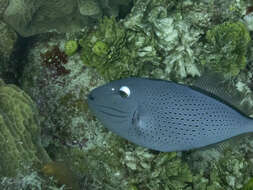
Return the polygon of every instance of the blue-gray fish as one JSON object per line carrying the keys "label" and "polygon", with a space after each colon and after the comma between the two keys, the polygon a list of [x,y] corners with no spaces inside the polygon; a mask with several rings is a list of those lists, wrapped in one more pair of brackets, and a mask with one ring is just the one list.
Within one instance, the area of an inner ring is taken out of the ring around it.
{"label": "blue-gray fish", "polygon": [[154,80],[142,78],[129,78],[115,81],[113,81],[95,89],[88,95],[88,104],[90,108],[95,115],[102,123],[108,129],[129,141],[148,148],[164,152],[175,151],[180,151],[198,148],[219,142],[241,134],[253,131],[253,120],[238,111],[228,104],[201,90],[172,82],[160,80]]}

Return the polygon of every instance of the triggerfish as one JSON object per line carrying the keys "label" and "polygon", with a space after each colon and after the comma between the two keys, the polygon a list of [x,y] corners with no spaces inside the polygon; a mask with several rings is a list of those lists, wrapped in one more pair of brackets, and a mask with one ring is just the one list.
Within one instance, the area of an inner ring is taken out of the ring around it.
{"label": "triggerfish", "polygon": [[91,110],[102,123],[108,129],[131,142],[151,149],[165,152],[176,151],[183,151],[202,147],[220,142],[235,136],[253,131],[253,120],[225,101],[202,89],[197,88],[163,80],[157,80],[141,78],[125,78],[127,79],[116,80],[99,87],[92,90],[88,96],[88,104]]}

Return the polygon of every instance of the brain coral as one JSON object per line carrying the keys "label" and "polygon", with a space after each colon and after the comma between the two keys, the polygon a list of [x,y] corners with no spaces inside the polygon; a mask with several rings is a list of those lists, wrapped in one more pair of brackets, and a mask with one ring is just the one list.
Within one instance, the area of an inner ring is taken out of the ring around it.
{"label": "brain coral", "polygon": [[33,102],[30,97],[17,87],[14,85],[6,85],[0,78],[0,176],[15,176],[17,172],[16,170],[17,168],[21,169],[27,166],[27,164],[31,165],[32,164],[38,165],[51,161],[45,150],[39,145],[39,141],[40,129],[38,126],[37,111],[35,106]]}

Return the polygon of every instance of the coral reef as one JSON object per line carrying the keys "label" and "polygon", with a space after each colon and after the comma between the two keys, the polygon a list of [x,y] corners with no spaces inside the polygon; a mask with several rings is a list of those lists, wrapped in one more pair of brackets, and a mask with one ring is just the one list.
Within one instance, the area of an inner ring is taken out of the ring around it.
{"label": "coral reef", "polygon": [[250,40],[250,36],[245,25],[241,22],[224,22],[224,23],[216,26],[207,32],[206,37],[210,49],[208,49],[210,53],[203,61],[203,64],[210,65],[214,70],[219,72],[231,74],[233,76],[237,75],[241,70],[245,68],[246,64],[246,56],[245,58],[247,48]]}
{"label": "coral reef", "polygon": [[[137,189],[145,189],[150,190],[155,189],[159,190],[164,189],[172,190],[177,189],[191,189],[191,185],[193,176],[187,165],[174,153],[162,153],[156,154],[140,147],[136,148],[115,136],[111,136],[107,138],[108,142],[105,147],[96,147],[84,152],[77,149],[73,149],[71,155],[72,161],[79,164],[75,166],[77,171],[78,170],[82,173],[87,173],[93,182],[99,179],[101,186],[105,189],[130,189],[128,190]],[[103,159],[103,163],[98,165],[97,161]],[[89,162],[89,165],[83,164],[83,162]],[[99,189],[99,184],[97,184],[97,189]]]}
{"label": "coral reef", "polygon": [[[33,50],[29,56],[29,63],[33,63],[24,71],[23,86],[35,99],[39,106],[41,114],[47,118],[42,124],[44,126],[43,145],[46,146],[49,153],[55,160],[68,160],[68,163],[76,163],[70,165],[77,176],[87,176],[86,188],[97,189],[105,189],[116,188],[120,185],[121,189],[140,188],[154,188],[161,189],[166,188],[170,189],[188,187],[192,179],[192,175],[188,167],[175,153],[161,154],[158,155],[140,147],[136,148],[135,145],[127,143],[122,139],[113,135],[102,127],[89,112],[87,106],[85,99],[86,94],[93,88],[103,82],[92,68],[83,68],[83,63],[79,61],[80,57],[77,53],[70,57],[64,66],[71,71],[68,75],[60,75],[57,79],[65,83],[61,86],[55,82],[53,78],[44,78],[45,72],[42,67],[39,67],[41,63],[40,51],[44,51],[42,43],[36,48],[32,48]],[[28,77],[34,68],[41,68],[40,77]],[[39,85],[43,80],[48,80],[43,86]],[[55,43],[49,42],[53,47]],[[148,173],[154,173],[150,177]]]}
{"label": "coral reef", "polygon": [[[80,44],[82,48],[82,52],[81,55],[83,62],[86,66],[90,66],[96,68],[97,72],[106,80],[113,80],[125,77],[136,76],[144,76],[148,74],[156,64],[149,62],[151,60],[156,60],[154,58],[157,53],[153,45],[153,41],[152,37],[147,36],[142,33],[138,33],[129,30],[125,30],[124,27],[113,18],[107,18],[107,17],[100,21],[99,27],[81,40],[80,39]],[[157,58],[158,63],[159,58]]]}
{"label": "coral reef", "polygon": [[15,176],[18,168],[18,170],[32,164],[39,166],[44,163],[50,161],[50,159],[43,147],[40,144],[40,129],[38,125],[38,113],[36,108],[33,102],[30,97],[17,87],[13,85],[5,85],[1,79],[0,84],[0,123],[1,127],[0,128],[1,132],[0,141],[0,176]]}
{"label": "coral reef", "polygon": [[[197,55],[198,49],[195,48],[197,45],[202,33],[204,33],[204,29],[203,25],[209,25],[209,19],[207,14],[205,17],[201,11],[196,13],[193,11],[200,7],[205,10],[208,10],[208,5],[204,5],[198,2],[194,3],[177,3],[174,1],[167,1],[163,2],[159,1],[148,1],[144,2],[139,0],[136,3],[131,12],[124,21],[124,26],[128,29],[134,28],[135,30],[143,32],[148,36],[154,36],[155,39],[153,47],[157,47],[158,54],[160,57],[160,64],[152,70],[152,75],[158,78],[165,78],[167,79],[172,77],[178,80],[185,78],[189,75],[192,76],[199,76],[200,72],[197,66]],[[177,11],[177,6],[181,6],[181,8],[187,7],[184,12]],[[200,26],[194,24],[198,23]],[[155,7],[152,9],[149,7]]]}
{"label": "coral reef", "polygon": [[[105,129],[90,113],[85,99],[90,90],[110,80],[130,76],[144,76],[165,79],[174,79],[187,84],[193,77],[201,75],[201,69],[209,64],[200,65],[202,60],[208,60],[208,56],[213,52],[203,51],[208,47],[214,51],[216,47],[205,38],[207,31],[212,31],[225,22],[239,27],[239,31],[245,31],[243,39],[247,43],[247,33],[238,22],[243,16],[244,2],[239,0],[227,1],[186,1],[136,0],[130,14],[124,19],[118,21],[112,18],[105,17],[95,27],[80,32],[75,39],[82,36],[79,42],[82,49],[68,58],[62,65],[68,71],[68,74],[60,74],[54,77],[54,67],[45,67],[44,61],[41,55],[51,51],[53,47],[57,46],[60,52],[63,52],[66,39],[58,38],[52,38],[45,42],[38,38],[29,51],[26,66],[21,81],[23,89],[37,102],[40,113],[45,119],[42,123],[43,144],[51,157],[57,161],[67,160],[72,171],[83,180],[81,182],[87,189],[102,190],[118,189],[126,190],[151,189],[220,190],[226,189],[230,190],[239,189],[253,177],[251,164],[252,154],[252,138],[244,138],[237,146],[231,145],[221,152],[216,151],[203,152],[199,150],[183,153],[159,153],[139,147],[120,138]],[[236,81],[232,81],[232,87],[237,88],[250,95],[251,91],[247,85],[251,76],[243,69]],[[251,55],[247,55],[244,48],[242,53],[249,65]],[[238,47],[237,41],[232,47]],[[247,96],[250,101],[252,96]],[[107,9],[101,5],[101,9]]]}
{"label": "coral reef", "polygon": [[240,137],[233,138],[228,141],[200,150],[193,151],[191,154],[184,154],[184,158],[186,159],[190,166],[194,175],[193,180],[193,185],[194,189],[198,190],[205,189],[216,189],[220,190],[225,189],[231,190],[236,189],[240,189],[251,179],[253,174],[251,170],[252,166],[252,135],[244,135],[242,138]]}
{"label": "coral reef", "polygon": [[[45,62],[41,54],[50,53],[57,46],[57,52],[63,52],[65,42],[58,44],[57,41],[50,41],[50,46],[49,48],[47,42],[37,44],[33,47],[34,51],[31,51],[28,56],[28,59],[31,64],[25,68],[22,79],[22,87],[33,97],[39,107],[41,116],[46,118],[43,123],[44,128],[43,129],[44,133],[43,142],[47,147],[51,143],[55,146],[66,144],[70,145],[75,144],[77,145],[85,141],[86,136],[84,133],[89,131],[82,128],[87,125],[82,122],[89,120],[87,118],[87,112],[88,108],[85,99],[87,93],[97,84],[102,84],[102,80],[95,75],[94,71],[84,67],[79,55],[75,54],[67,59],[65,64],[65,58],[58,61],[61,67],[69,71],[68,74],[60,72],[58,73],[54,66],[49,67],[45,66]],[[46,61],[47,62],[51,59],[50,55]]]}

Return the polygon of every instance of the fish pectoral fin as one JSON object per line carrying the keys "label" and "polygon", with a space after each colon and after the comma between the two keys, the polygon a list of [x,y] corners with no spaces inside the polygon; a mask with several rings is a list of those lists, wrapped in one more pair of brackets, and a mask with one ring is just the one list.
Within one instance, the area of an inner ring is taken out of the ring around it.
{"label": "fish pectoral fin", "polygon": [[147,130],[146,125],[148,118],[142,114],[141,115],[139,109],[138,108],[134,113],[132,119],[132,126],[136,133],[136,134],[140,135],[144,135],[142,134],[146,132],[143,131]]}
{"label": "fish pectoral fin", "polygon": [[132,125],[137,128],[138,128],[138,127],[140,120],[140,115],[138,110],[137,108],[133,114],[132,121]]}

